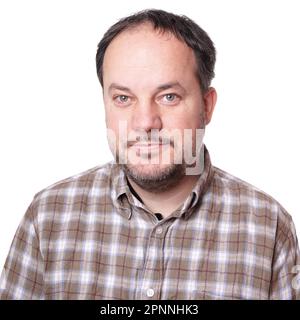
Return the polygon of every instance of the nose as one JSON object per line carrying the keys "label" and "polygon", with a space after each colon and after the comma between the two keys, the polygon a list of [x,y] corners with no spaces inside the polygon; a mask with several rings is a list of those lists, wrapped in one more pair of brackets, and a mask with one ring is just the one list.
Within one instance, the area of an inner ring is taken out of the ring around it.
{"label": "nose", "polygon": [[152,128],[153,129],[156,129],[161,130],[162,128],[162,122],[158,107],[155,103],[147,102],[149,101],[145,101],[137,104],[132,116],[132,126],[133,130],[138,131],[143,131],[150,132]]}

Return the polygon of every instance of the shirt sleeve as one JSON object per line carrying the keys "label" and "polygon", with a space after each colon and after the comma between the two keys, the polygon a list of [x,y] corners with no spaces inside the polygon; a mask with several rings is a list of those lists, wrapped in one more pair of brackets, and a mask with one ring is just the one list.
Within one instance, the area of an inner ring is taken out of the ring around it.
{"label": "shirt sleeve", "polygon": [[[290,215],[286,214],[284,223],[280,222],[278,224],[276,236],[272,267],[272,278],[270,286],[270,300],[300,300],[300,256],[296,232],[294,224]],[[278,221],[282,221],[280,217]]]}
{"label": "shirt sleeve", "polygon": [[20,299],[24,300],[35,299],[43,299],[43,281],[44,267],[43,258],[40,250],[39,239],[33,219],[33,203],[31,203],[18,227],[12,242],[0,279],[0,300],[15,300]]}

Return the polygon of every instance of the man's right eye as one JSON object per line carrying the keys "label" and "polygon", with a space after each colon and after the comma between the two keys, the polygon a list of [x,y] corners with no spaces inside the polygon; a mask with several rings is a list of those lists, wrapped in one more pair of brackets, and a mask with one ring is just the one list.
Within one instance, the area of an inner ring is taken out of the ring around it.
{"label": "man's right eye", "polygon": [[130,98],[128,96],[124,95],[119,95],[114,97],[114,101],[118,104],[126,104],[128,103]]}

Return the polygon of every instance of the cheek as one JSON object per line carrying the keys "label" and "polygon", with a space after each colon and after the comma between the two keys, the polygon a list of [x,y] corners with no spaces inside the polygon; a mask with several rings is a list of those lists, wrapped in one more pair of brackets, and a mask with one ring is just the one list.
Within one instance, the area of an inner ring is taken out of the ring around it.
{"label": "cheek", "polygon": [[197,97],[191,96],[192,97],[187,97],[185,101],[183,101],[181,105],[163,114],[164,120],[163,118],[164,127],[183,129],[187,129],[200,128],[202,127],[203,111],[203,105],[201,99]]}
{"label": "cheek", "polygon": [[186,112],[185,114],[182,112],[180,116],[176,116],[166,118],[164,123],[164,127],[170,130],[175,130],[180,133],[181,137],[179,140],[174,137],[174,142],[176,146],[176,150],[181,150],[184,148],[190,149],[195,147],[196,141],[196,129],[202,128],[202,122],[200,114]]}
{"label": "cheek", "polygon": [[201,118],[200,114],[182,114],[179,116],[174,116],[163,119],[164,128],[173,129],[178,129],[182,131],[185,129],[191,129],[200,128],[201,122]]}
{"label": "cheek", "polygon": [[117,128],[119,127],[119,123],[126,122],[127,124],[129,123],[128,114],[122,110],[118,109],[114,107],[108,106],[106,104],[105,111],[105,117],[106,125],[107,127],[112,129]]}
{"label": "cheek", "polygon": [[106,126],[107,128],[111,133],[116,141],[118,146],[120,140],[122,143],[127,139],[130,129],[130,122],[124,114],[119,112],[113,111],[106,112],[105,115]]}

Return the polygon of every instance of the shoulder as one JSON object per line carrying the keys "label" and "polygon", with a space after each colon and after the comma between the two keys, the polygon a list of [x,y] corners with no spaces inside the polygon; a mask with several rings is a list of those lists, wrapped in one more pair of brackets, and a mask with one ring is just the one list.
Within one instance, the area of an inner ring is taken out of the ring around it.
{"label": "shoulder", "polygon": [[214,172],[213,187],[219,201],[231,207],[233,211],[246,213],[250,221],[252,216],[254,221],[258,222],[261,224],[272,226],[276,232],[282,233],[282,236],[287,236],[293,228],[293,224],[292,217],[278,201],[265,192],[249,183],[217,167],[213,167]]}
{"label": "shoulder", "polygon": [[110,177],[113,166],[111,162],[105,164],[97,166],[63,179],[56,182],[48,186],[36,193],[34,197],[37,199],[41,199],[53,193],[55,194],[59,191],[64,192],[62,191],[69,190],[75,188],[83,191],[89,188],[95,184],[104,183],[109,182]]}
{"label": "shoulder", "polygon": [[46,187],[35,194],[31,203],[30,207],[33,214],[37,219],[37,216],[53,215],[60,212],[73,211],[74,213],[79,210],[78,208],[94,202],[100,203],[103,202],[111,188],[111,182],[114,169],[113,161],[108,163],[94,167],[56,182]]}

